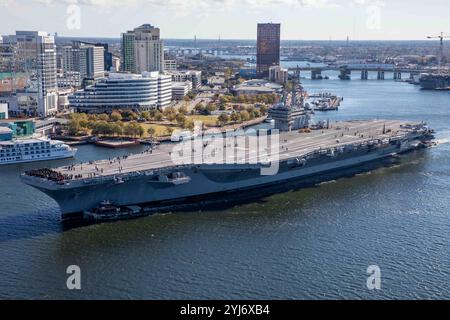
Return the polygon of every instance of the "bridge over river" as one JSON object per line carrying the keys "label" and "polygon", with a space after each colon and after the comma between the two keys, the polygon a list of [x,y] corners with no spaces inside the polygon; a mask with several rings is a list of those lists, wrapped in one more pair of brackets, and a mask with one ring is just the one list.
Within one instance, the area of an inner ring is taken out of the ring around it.
{"label": "bridge over river", "polygon": [[322,79],[322,71],[339,71],[340,73],[339,78],[343,80],[351,80],[351,72],[360,72],[362,80],[367,80],[369,72],[377,72],[377,80],[385,80],[385,73],[393,73],[393,79],[401,81],[403,74],[409,74],[409,79],[413,79],[415,75],[418,75],[422,73],[429,73],[433,71],[432,69],[425,69],[413,68],[402,66],[398,66],[391,64],[331,64],[327,65],[311,65],[301,66],[287,69],[291,72],[311,71],[311,79]]}

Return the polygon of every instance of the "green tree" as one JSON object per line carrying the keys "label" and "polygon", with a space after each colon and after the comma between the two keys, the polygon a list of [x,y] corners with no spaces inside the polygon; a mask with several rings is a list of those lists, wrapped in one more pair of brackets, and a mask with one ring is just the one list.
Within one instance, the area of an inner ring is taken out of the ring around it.
{"label": "green tree", "polygon": [[150,119],[148,120],[155,119],[156,115],[158,111],[159,110],[153,109],[152,108],[149,112]]}
{"label": "green tree", "polygon": [[156,132],[156,129],[152,126],[151,126],[147,129],[147,133],[151,139],[152,138],[153,138]]}
{"label": "green tree", "polygon": [[221,113],[219,116],[217,122],[218,120],[219,125],[223,126],[224,125],[228,123],[229,121],[229,116],[225,113]]}
{"label": "green tree", "polygon": [[200,113],[204,108],[204,106],[200,101],[194,108],[196,111]]}
{"label": "green tree", "polygon": [[151,119],[151,116],[149,112],[148,111],[145,111],[141,112],[140,116],[144,119],[148,121],[149,120]]}
{"label": "green tree", "polygon": [[69,119],[72,120],[76,120],[80,121],[84,120],[88,120],[88,118],[87,114],[83,113],[73,113],[69,115]]}
{"label": "green tree", "polygon": [[186,106],[184,105],[180,107],[178,111],[179,113],[183,114],[187,114],[188,112],[188,110]]}
{"label": "green tree", "polygon": [[111,121],[116,122],[120,121],[122,120],[122,116],[119,112],[113,111],[115,112],[112,112],[109,118]]}
{"label": "green tree", "polygon": [[145,129],[142,127],[143,126],[139,124],[135,124],[137,125],[136,128],[136,135],[137,135],[142,138],[145,133]]}
{"label": "green tree", "polygon": [[127,136],[128,137],[132,137],[134,132],[133,129],[132,123],[127,123],[129,124],[124,125],[123,131],[123,135]]}
{"label": "green tree", "polygon": [[114,123],[112,124],[111,125],[111,130],[113,135],[117,135],[118,136],[122,135],[123,129],[123,125],[122,127],[121,123]]}
{"label": "green tree", "polygon": [[167,126],[165,129],[165,132],[167,136],[171,136],[173,132],[174,129],[171,127]]}
{"label": "green tree", "polygon": [[163,120],[163,113],[162,113],[158,110],[157,112],[156,110],[155,116],[155,120],[158,121],[158,122]]}
{"label": "green tree", "polygon": [[194,129],[195,126],[194,121],[190,120],[186,120],[183,126],[183,128],[193,131],[191,130],[195,130]]}
{"label": "green tree", "polygon": [[230,117],[231,121],[235,122],[236,123],[240,121],[241,119],[240,114],[234,111],[234,113],[233,111]]}
{"label": "green tree", "polygon": [[262,105],[259,109],[259,110],[262,115],[266,115],[267,111],[268,108],[264,105]]}
{"label": "green tree", "polygon": [[163,112],[164,115],[168,121],[172,122],[176,119],[177,113],[175,109],[176,108],[170,107],[168,108],[166,108]]}
{"label": "green tree", "polygon": [[184,114],[180,113],[179,112],[176,116],[176,121],[179,126],[183,127],[186,121],[186,116]]}
{"label": "green tree", "polygon": [[81,129],[80,123],[79,120],[77,120],[73,119],[69,121],[68,125],[68,129],[69,135],[74,135],[78,134]]}
{"label": "green tree", "polygon": [[250,116],[248,112],[244,110],[245,111],[241,111],[240,114],[240,116],[242,121],[248,121],[250,118]]}
{"label": "green tree", "polygon": [[99,114],[97,118],[99,119],[97,120],[103,121],[107,121],[109,120],[109,116],[107,114],[103,113],[104,114]]}
{"label": "green tree", "polygon": [[132,121],[137,119],[137,114],[130,110],[126,110],[121,113],[121,114],[123,118],[129,121]]}
{"label": "green tree", "polygon": [[217,106],[213,103],[208,103],[207,107],[206,105],[206,109],[210,115],[212,112],[217,110]]}

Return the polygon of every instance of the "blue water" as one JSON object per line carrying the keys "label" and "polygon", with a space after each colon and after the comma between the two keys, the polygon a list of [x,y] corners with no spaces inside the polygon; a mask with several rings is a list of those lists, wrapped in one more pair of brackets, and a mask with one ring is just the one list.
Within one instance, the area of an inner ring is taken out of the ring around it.
{"label": "blue water", "polygon": [[[161,215],[135,220],[89,226],[64,231],[59,218],[59,210],[53,200],[20,182],[18,176],[20,172],[43,164],[0,167],[0,298],[66,298],[209,299],[335,299],[450,298],[450,145],[446,143],[450,137],[450,92],[425,92],[412,85],[390,81],[346,81],[333,80],[313,81],[305,79],[302,84],[311,92],[329,91],[345,97],[340,111],[319,115],[333,120],[375,118],[425,120],[434,128],[441,143],[438,147],[407,155],[400,164],[314,187],[272,196],[257,202],[222,210]],[[54,161],[47,166],[107,157],[124,152],[82,145],[75,160]],[[66,290],[66,267],[75,264],[82,269],[82,291]],[[378,265],[381,270],[382,290],[372,292],[366,288],[366,270],[369,265]]]}

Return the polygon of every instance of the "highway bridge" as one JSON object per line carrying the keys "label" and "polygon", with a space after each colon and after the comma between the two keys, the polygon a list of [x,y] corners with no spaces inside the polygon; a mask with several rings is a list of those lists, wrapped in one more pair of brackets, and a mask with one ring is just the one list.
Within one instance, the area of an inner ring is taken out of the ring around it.
{"label": "highway bridge", "polygon": [[368,63],[366,64],[332,64],[319,66],[317,65],[312,65],[300,66],[293,68],[289,68],[289,72],[294,72],[311,71],[311,79],[322,79],[322,71],[339,71],[340,73],[339,78],[343,80],[350,80],[352,72],[360,72],[362,80],[367,80],[369,72],[377,72],[377,80],[385,80],[385,73],[393,73],[393,79],[401,81],[403,74],[409,74],[409,78],[412,79],[415,75],[419,75],[421,73],[429,73],[434,71],[432,69],[418,68],[410,68],[403,66],[398,66],[391,64],[372,64]]}

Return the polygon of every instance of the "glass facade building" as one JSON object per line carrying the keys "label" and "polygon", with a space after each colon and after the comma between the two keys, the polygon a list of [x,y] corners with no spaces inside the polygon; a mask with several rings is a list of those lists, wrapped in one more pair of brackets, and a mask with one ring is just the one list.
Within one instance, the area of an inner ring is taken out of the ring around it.
{"label": "glass facade building", "polygon": [[269,68],[272,66],[279,65],[280,61],[280,24],[266,23],[262,24],[258,24],[257,29],[257,76],[261,78],[268,77],[269,73]]}

